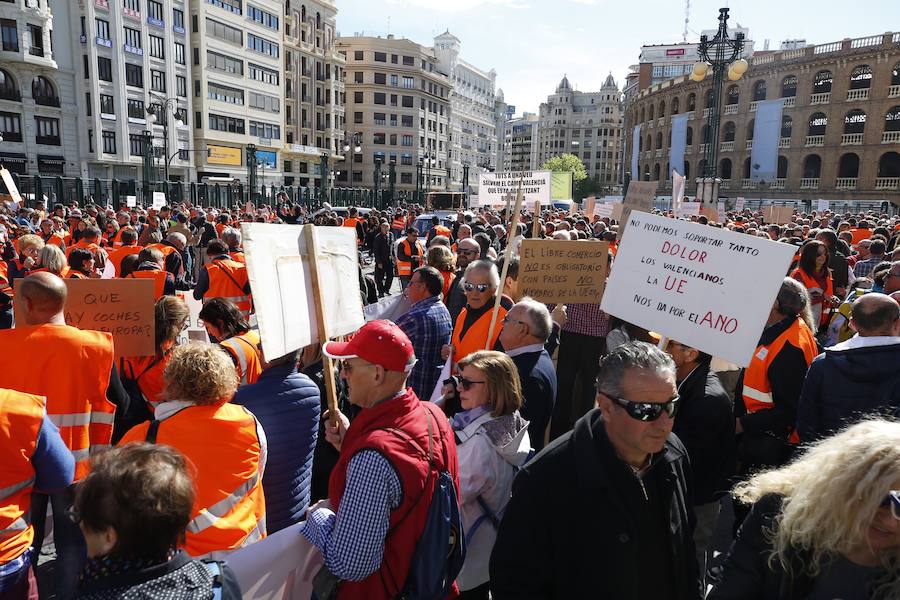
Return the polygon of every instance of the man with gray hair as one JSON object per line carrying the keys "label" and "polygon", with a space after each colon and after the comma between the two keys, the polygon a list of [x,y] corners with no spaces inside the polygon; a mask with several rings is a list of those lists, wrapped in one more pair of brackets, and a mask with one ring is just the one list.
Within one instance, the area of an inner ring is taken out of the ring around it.
{"label": "man with gray hair", "polygon": [[242,236],[240,230],[232,227],[228,227],[223,230],[221,237],[222,241],[228,246],[228,253],[232,260],[240,263],[245,264],[244,253],[242,247]]}
{"label": "man with gray hair", "polygon": [[499,339],[506,353],[514,362],[518,371],[522,388],[523,404],[520,411],[523,417],[529,421],[529,437],[535,450],[542,450],[556,397],[557,378],[553,363],[545,347],[552,331],[552,322],[549,310],[545,305],[527,297],[514,305],[509,311],[504,319]]}
{"label": "man with gray hair", "polygon": [[512,497],[506,509],[490,560],[491,596],[496,600],[534,598],[701,599],[701,594],[693,542],[689,462],[685,448],[671,432],[678,403],[675,369],[672,359],[657,347],[639,341],[621,345],[602,359],[597,378],[597,407],[576,422],[574,430],[564,434],[523,467],[513,484]]}
{"label": "man with gray hair", "polygon": [[157,247],[164,255],[165,259],[164,266],[164,270],[171,274],[175,282],[175,286],[177,290],[187,290],[192,287],[192,283],[186,279],[187,272],[184,266],[186,264],[185,259],[187,240],[183,234],[177,233],[169,233],[166,237]]}

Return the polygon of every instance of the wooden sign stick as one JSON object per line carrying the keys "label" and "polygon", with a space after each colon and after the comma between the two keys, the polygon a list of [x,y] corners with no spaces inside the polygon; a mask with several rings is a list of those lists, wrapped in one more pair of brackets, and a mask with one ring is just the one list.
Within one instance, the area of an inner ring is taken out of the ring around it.
{"label": "wooden sign stick", "polygon": [[541,205],[538,199],[534,204],[534,213],[533,222],[532,239],[538,239],[540,234],[541,224],[540,226]]}
{"label": "wooden sign stick", "polygon": [[[309,266],[310,277],[315,304],[318,326],[318,336],[320,344],[324,345],[328,340],[324,299],[320,285],[316,250],[317,246],[315,229],[315,225],[305,225],[304,230]],[[338,423],[337,414],[338,410],[336,389],[335,385],[333,360],[322,352],[322,354],[327,403],[329,414],[329,422],[336,427]]]}
{"label": "wooden sign stick", "polygon": [[[485,350],[490,350],[491,340],[495,329],[502,297],[503,286],[508,272],[509,265],[512,255],[512,245],[508,237],[507,245],[504,254],[504,262],[499,285],[497,291],[488,333]],[[520,180],[517,195],[511,227],[511,230],[516,230],[518,225],[519,217],[523,202],[523,176]]]}

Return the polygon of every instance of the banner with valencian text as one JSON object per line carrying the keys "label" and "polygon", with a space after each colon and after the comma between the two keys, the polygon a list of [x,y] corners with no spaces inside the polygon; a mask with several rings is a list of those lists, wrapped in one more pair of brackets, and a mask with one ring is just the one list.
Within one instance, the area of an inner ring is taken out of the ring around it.
{"label": "banner with valencian text", "polygon": [[777,176],[778,148],[781,135],[783,104],[783,98],[769,101],[758,101],[754,127],[754,134],[751,160],[750,179],[757,181],[774,181]]}
{"label": "banner with valencian text", "polygon": [[640,181],[640,176],[638,163],[638,159],[640,144],[640,135],[641,125],[639,124],[633,128],[632,142],[631,157],[632,161],[631,166],[631,179],[635,181]]}
{"label": "banner with valencian text", "polygon": [[670,155],[670,169],[680,174],[684,174],[684,159],[686,140],[687,123],[689,114],[685,113],[672,116],[672,125]]}

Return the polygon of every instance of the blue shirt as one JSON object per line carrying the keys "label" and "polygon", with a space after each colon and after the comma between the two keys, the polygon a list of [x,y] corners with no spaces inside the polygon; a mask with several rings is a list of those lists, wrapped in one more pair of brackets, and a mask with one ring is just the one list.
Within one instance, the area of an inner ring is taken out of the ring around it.
{"label": "blue shirt", "polygon": [[417,302],[403,315],[397,319],[396,323],[406,334],[412,343],[417,361],[408,379],[408,384],[420,399],[429,400],[439,377],[444,361],[440,356],[442,347],[450,343],[453,326],[448,309],[441,301],[440,296],[436,295]]}

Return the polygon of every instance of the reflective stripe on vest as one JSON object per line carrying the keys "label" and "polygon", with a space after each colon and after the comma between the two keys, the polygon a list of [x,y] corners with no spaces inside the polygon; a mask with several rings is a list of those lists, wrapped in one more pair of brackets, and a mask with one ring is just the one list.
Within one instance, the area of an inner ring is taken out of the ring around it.
{"label": "reflective stripe on vest", "polygon": [[240,503],[258,483],[259,479],[259,472],[257,471],[252,477],[240,485],[236,490],[220,501],[208,508],[201,509],[199,514],[188,523],[187,530],[195,534],[199,533],[212,526],[220,519],[224,517]]}
{"label": "reflective stripe on vest", "polygon": [[[0,531],[0,541],[1,541],[27,530],[30,526],[30,515],[26,514],[26,515],[17,519],[9,526],[1,530]],[[29,517],[28,520],[24,517]]]}
{"label": "reflective stripe on vest", "polygon": [[773,395],[768,392],[763,392],[755,389],[744,384],[743,390],[743,394],[747,397],[757,401],[769,404],[773,404]]}
{"label": "reflective stripe on vest", "polygon": [[52,415],[48,415],[49,419],[58,427],[63,427],[84,426],[92,424],[103,424],[110,425],[114,424],[115,417],[114,413],[91,412],[87,413],[66,414]]}
{"label": "reflective stripe on vest", "polygon": [[243,344],[236,340],[229,339],[221,342],[221,346],[225,346],[233,351],[238,360],[238,366],[241,378],[240,384],[247,384],[248,357]]}
{"label": "reflective stripe on vest", "polygon": [[21,490],[33,485],[35,481],[34,477],[30,478],[2,489],[0,489],[0,500],[3,500]]}

